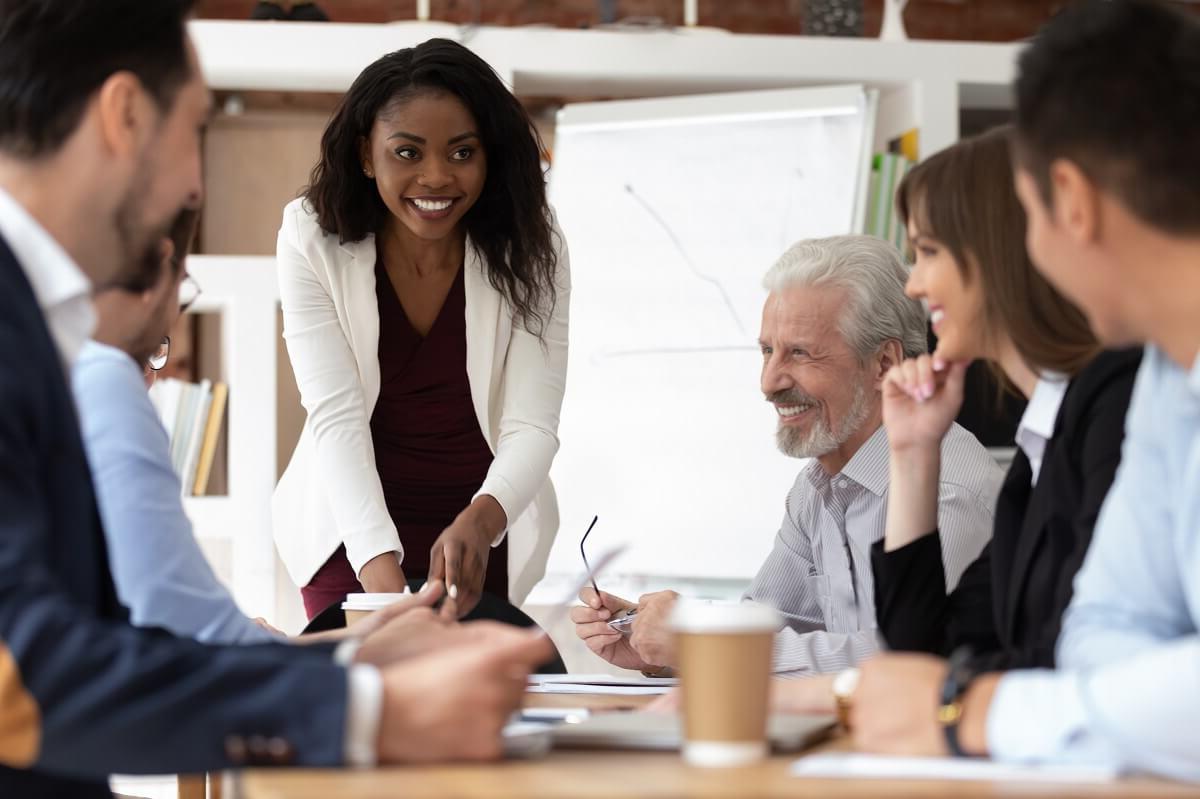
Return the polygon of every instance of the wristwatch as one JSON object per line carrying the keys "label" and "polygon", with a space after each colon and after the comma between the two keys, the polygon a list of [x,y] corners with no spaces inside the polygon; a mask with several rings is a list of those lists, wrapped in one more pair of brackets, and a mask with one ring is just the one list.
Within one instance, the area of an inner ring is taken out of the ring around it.
{"label": "wristwatch", "polygon": [[962,646],[955,650],[949,658],[947,674],[942,687],[940,702],[937,712],[937,721],[941,725],[949,751],[956,757],[969,757],[959,744],[958,731],[963,712],[962,699],[972,681],[977,675],[977,671],[969,664],[973,653],[970,647]]}
{"label": "wristwatch", "polygon": [[844,730],[850,731],[850,713],[852,705],[853,696],[858,684],[860,673],[858,668],[851,668],[840,671],[833,679],[832,689],[838,722]]}

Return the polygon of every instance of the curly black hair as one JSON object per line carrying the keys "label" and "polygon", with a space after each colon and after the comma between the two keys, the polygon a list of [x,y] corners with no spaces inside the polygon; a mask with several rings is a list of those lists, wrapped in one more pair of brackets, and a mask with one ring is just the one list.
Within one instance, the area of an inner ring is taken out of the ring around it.
{"label": "curly black hair", "polygon": [[433,38],[417,46],[388,53],[367,67],[354,81],[322,135],[320,160],[314,167],[304,195],[324,232],[339,236],[339,243],[354,242],[381,231],[390,214],[373,184],[362,172],[360,143],[368,137],[378,114],[391,105],[427,91],[447,92],[458,98],[474,116],[488,157],[488,171],[480,197],[463,219],[467,235],[486,263],[489,282],[508,301],[526,330],[540,337],[554,308],[557,247],[541,161],[542,145],[528,114],[487,63],[458,42]]}

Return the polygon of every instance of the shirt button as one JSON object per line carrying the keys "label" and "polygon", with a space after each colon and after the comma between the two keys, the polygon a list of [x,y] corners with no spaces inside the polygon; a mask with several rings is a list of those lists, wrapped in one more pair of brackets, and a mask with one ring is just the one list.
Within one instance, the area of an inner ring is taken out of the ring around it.
{"label": "shirt button", "polygon": [[266,738],[260,735],[252,735],[247,742],[248,756],[251,763],[263,763],[267,761],[267,755],[268,751]]}
{"label": "shirt button", "polygon": [[224,746],[226,755],[231,762],[236,765],[241,765],[246,763],[248,753],[245,739],[237,735],[230,735],[225,738]]}
{"label": "shirt button", "polygon": [[273,765],[289,765],[293,762],[294,756],[294,752],[288,741],[280,737],[273,737],[267,740],[267,754],[270,761]]}

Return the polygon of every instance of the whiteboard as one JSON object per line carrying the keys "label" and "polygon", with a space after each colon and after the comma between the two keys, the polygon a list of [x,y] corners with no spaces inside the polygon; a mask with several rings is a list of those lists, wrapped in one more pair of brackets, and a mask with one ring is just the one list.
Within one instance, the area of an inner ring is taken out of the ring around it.
{"label": "whiteboard", "polygon": [[750,578],[769,552],[784,511],[784,498],[804,463],[780,454],[774,444],[775,414],[758,389],[761,358],[758,348],[763,274],[791,243],[803,238],[852,232],[861,226],[875,103],[874,93],[854,86],[569,105],[559,113],[549,191],[570,249],[573,284],[567,390],[559,429],[561,444],[551,475],[559,495],[561,526],[547,570],[550,575],[580,571],[579,540],[594,514],[601,518],[588,542],[597,552],[623,542],[629,545],[613,573]]}

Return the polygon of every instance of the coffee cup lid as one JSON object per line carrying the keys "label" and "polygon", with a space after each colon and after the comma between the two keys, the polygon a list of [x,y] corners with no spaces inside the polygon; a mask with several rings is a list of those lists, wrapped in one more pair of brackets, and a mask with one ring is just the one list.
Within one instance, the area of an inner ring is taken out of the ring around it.
{"label": "coffee cup lid", "polygon": [[723,603],[712,603],[695,600],[681,600],[676,603],[670,619],[670,626],[675,632],[692,633],[735,633],[774,632],[778,630],[783,621],[778,611],[766,605],[753,602]]}
{"label": "coffee cup lid", "polygon": [[373,611],[394,604],[409,595],[401,593],[352,593],[347,595],[346,599],[341,606],[343,610],[362,610]]}

